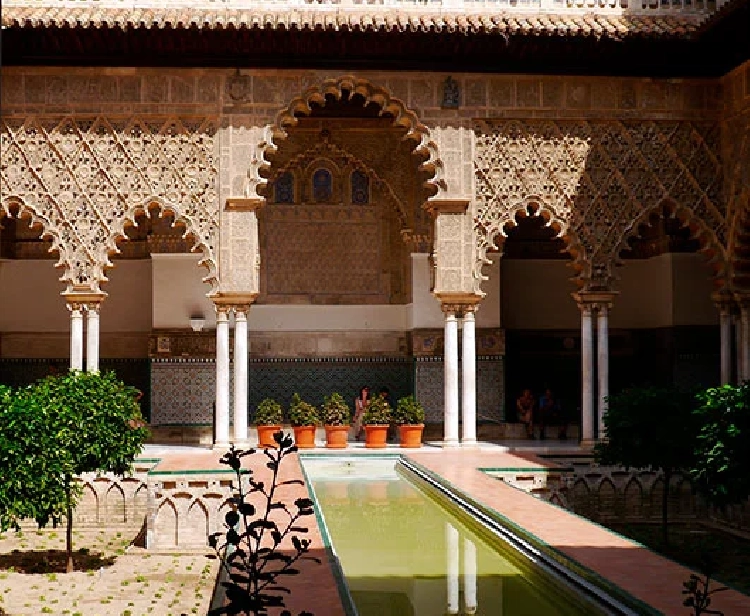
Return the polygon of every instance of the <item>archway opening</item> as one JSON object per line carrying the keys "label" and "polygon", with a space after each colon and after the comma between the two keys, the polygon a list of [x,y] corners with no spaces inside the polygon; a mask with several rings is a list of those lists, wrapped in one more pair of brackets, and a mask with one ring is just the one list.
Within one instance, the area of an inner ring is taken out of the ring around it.
{"label": "archway opening", "polygon": [[698,227],[677,217],[672,203],[665,203],[648,212],[633,229],[620,253],[617,286],[620,292],[610,316],[610,391],[616,392],[633,385],[679,385],[690,387],[700,384],[708,386],[718,383],[719,354],[718,312],[711,297],[715,287],[715,278],[707,258],[709,254]]}
{"label": "archway opening", "polygon": [[542,211],[537,204],[533,203],[517,213],[513,222],[504,225],[506,236],[500,245],[502,255],[500,270],[501,316],[506,338],[506,384],[505,391],[506,421],[518,422],[516,402],[524,390],[529,389],[537,400],[550,388],[566,416],[566,423],[578,424],[577,408],[580,403],[580,318],[578,309],[570,294],[576,289],[571,281],[573,274],[571,270],[572,259],[566,242],[559,234],[560,228],[542,215]]}

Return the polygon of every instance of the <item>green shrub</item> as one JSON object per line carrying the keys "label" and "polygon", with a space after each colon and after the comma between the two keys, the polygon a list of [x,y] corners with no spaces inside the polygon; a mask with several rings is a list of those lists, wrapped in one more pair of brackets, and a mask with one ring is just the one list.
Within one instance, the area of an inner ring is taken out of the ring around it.
{"label": "green shrub", "polygon": [[324,399],[323,412],[323,420],[325,425],[336,426],[342,426],[349,425],[351,418],[351,412],[349,407],[341,395],[335,392]]}
{"label": "green shrub", "polygon": [[289,412],[290,422],[293,427],[310,426],[314,426],[320,424],[320,413],[317,407],[302,400],[296,392],[293,396]]}
{"label": "green shrub", "polygon": [[392,417],[392,410],[389,404],[382,395],[372,399],[365,410],[362,421],[364,425],[389,425]]}
{"label": "green shrub", "polygon": [[423,424],[425,420],[425,412],[423,407],[412,395],[398,399],[397,408],[392,413],[393,420],[396,424],[403,425],[410,425]]}
{"label": "green shrub", "polygon": [[283,421],[283,410],[281,404],[270,398],[265,398],[258,406],[255,413],[254,420],[255,425],[280,425]]}

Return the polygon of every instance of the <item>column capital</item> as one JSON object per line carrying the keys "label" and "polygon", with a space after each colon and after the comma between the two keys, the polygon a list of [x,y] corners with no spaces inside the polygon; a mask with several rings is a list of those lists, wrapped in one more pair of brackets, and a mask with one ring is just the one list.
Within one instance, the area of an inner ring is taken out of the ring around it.
{"label": "column capital", "polygon": [[107,296],[109,294],[99,291],[101,292],[85,292],[63,293],[61,295],[65,300],[69,310],[81,310],[85,309],[98,310],[101,304]]}
{"label": "column capital", "polygon": [[730,315],[735,303],[735,297],[730,291],[720,291],[712,293],[711,298],[718,309],[721,315]]}
{"label": "column capital", "polygon": [[462,314],[476,311],[483,297],[470,293],[437,293],[436,296],[440,302],[442,311],[446,313],[451,313]]}
{"label": "column capital", "polygon": [[744,292],[734,292],[732,295],[734,301],[742,313],[747,313],[750,309],[750,292],[742,291]]}
{"label": "column capital", "polygon": [[230,308],[236,305],[248,305],[253,304],[258,296],[258,293],[242,292],[216,292],[211,294],[207,297],[217,306],[229,306]]}
{"label": "column capital", "polygon": [[619,291],[579,291],[571,295],[578,305],[580,310],[584,311],[584,309],[589,311],[596,310],[609,310],[614,306],[614,301],[619,294]]}

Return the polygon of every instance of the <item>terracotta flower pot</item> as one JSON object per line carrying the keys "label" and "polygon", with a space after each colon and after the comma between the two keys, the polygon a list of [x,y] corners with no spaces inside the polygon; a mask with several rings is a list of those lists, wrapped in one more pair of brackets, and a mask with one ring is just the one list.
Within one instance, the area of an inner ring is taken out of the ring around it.
{"label": "terracotta flower pot", "polygon": [[315,442],[316,426],[313,425],[309,426],[297,426],[293,427],[295,442],[296,446],[300,449],[310,449],[315,448]]}
{"label": "terracotta flower pot", "polygon": [[400,447],[405,448],[418,448],[422,446],[422,437],[424,426],[424,424],[404,424],[399,426],[400,440]]}
{"label": "terracotta flower pot", "polygon": [[348,425],[342,426],[334,426],[326,425],[325,427],[327,443],[326,444],[326,448],[337,449],[343,449],[347,447],[348,443],[348,435],[350,427]]}
{"label": "terracotta flower pot", "polygon": [[387,437],[389,426],[387,425],[365,425],[366,438],[365,445],[366,448],[385,448],[386,446]]}
{"label": "terracotta flower pot", "polygon": [[282,425],[257,425],[258,441],[258,446],[265,448],[277,448],[278,446],[274,438],[274,434],[282,430]]}

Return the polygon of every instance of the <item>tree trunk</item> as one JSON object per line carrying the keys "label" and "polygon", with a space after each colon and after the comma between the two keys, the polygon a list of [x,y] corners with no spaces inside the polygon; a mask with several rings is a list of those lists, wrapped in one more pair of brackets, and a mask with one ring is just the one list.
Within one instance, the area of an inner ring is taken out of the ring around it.
{"label": "tree trunk", "polygon": [[668,520],[668,502],[670,481],[672,472],[671,469],[664,469],[664,484],[662,504],[662,529],[664,546],[669,546]]}
{"label": "tree trunk", "polygon": [[71,491],[70,480],[66,479],[65,486],[66,484],[66,549],[67,555],[66,572],[71,574],[74,570],[72,539],[73,517],[73,512],[71,498]]}

